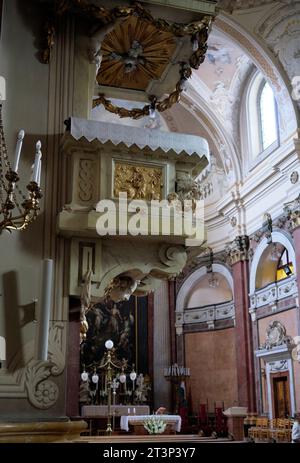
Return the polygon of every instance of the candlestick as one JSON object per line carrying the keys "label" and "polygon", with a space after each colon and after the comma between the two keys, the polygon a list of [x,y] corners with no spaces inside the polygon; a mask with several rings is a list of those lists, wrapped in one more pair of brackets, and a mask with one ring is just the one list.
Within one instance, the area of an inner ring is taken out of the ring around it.
{"label": "candlestick", "polygon": [[22,145],[25,134],[24,130],[20,130],[17,137],[17,141],[15,155],[15,159],[12,171],[17,172],[18,170],[18,169],[20,158]]}
{"label": "candlestick", "polygon": [[41,150],[41,143],[39,140],[36,144],[36,150],[34,166],[31,180],[34,182],[38,183],[39,170],[40,166],[41,159],[42,155]]}
{"label": "candlestick", "polygon": [[43,260],[42,285],[41,292],[40,307],[38,321],[37,348],[37,359],[39,360],[46,361],[48,354],[48,345],[49,327],[51,307],[52,293],[53,269],[53,260],[47,259]]}

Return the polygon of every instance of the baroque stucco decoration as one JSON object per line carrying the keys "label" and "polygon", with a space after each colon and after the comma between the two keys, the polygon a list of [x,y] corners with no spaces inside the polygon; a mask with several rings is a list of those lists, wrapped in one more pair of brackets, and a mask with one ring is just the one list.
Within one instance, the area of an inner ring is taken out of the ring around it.
{"label": "baroque stucco decoration", "polygon": [[37,409],[48,409],[55,405],[59,397],[59,389],[56,383],[51,378],[56,377],[63,373],[65,366],[66,334],[65,325],[63,322],[53,322],[49,330],[48,353],[48,361],[42,361],[35,359],[33,354],[34,348],[34,341],[27,343],[24,347],[24,358],[26,365],[24,368],[20,368],[21,357],[21,352],[17,353],[10,363],[9,370],[4,371],[5,375],[0,378],[0,398],[27,398],[30,404]]}
{"label": "baroque stucco decoration", "polygon": [[242,49],[249,55],[256,66],[264,75],[268,79],[272,86],[280,111],[280,123],[281,137],[285,137],[289,136],[297,130],[297,121],[293,101],[291,97],[291,93],[285,82],[287,77],[277,64],[272,53],[267,51],[261,44],[259,39],[258,39],[231,20],[231,18],[223,15],[219,15],[215,22],[216,27],[237,42]]}
{"label": "baroque stucco decoration", "polygon": [[[274,4],[274,0],[219,0],[218,6],[222,9],[231,13],[235,10],[243,10],[252,8],[259,7],[271,4]],[[292,2],[294,0],[281,0],[280,3],[285,3],[287,4]]]}
{"label": "baroque stucco decoration", "polygon": [[263,23],[257,26],[256,31],[267,43],[281,63],[291,81],[294,77],[299,75],[300,61],[300,21],[299,2],[285,2],[291,4],[283,6],[270,15]]}
{"label": "baroque stucco decoration", "polygon": [[280,322],[275,320],[274,320],[270,322],[266,331],[266,338],[265,343],[259,348],[264,349],[272,349],[272,348],[284,345],[289,345],[293,344],[293,340],[292,337],[287,335],[285,326]]}

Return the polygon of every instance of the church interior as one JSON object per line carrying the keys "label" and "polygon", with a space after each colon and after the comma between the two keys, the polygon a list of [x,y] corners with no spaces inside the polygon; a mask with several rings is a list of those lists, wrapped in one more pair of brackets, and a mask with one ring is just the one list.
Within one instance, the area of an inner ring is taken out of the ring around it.
{"label": "church interior", "polygon": [[0,0],[0,416],[0,442],[137,442],[141,441],[200,442],[296,442],[293,429],[300,415],[300,0],[138,0]]}

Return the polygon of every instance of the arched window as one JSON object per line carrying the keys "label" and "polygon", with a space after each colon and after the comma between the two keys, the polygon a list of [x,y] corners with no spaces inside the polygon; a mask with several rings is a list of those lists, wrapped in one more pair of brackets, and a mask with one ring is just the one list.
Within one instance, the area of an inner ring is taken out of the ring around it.
{"label": "arched window", "polygon": [[259,120],[260,124],[261,146],[261,151],[265,151],[269,147],[278,140],[278,131],[277,114],[277,110],[276,103],[273,91],[269,83],[263,80],[263,85],[260,92],[259,97]]}
{"label": "arched window", "polygon": [[251,77],[247,86],[244,98],[244,106],[241,113],[241,134],[243,150],[245,154],[244,160],[246,170],[250,170],[272,152],[279,146],[279,123],[278,110],[274,93],[271,86],[262,73],[256,70]]}

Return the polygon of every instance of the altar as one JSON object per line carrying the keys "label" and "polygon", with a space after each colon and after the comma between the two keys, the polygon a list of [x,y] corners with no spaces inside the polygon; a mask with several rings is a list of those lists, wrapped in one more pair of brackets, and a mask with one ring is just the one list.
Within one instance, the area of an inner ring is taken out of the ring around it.
{"label": "altar", "polygon": [[[108,405],[84,405],[81,410],[81,415],[84,420],[88,423],[88,434],[91,435],[96,434],[106,429],[108,413]],[[110,413],[111,413],[113,431],[114,430],[121,427],[120,422],[120,418],[125,416],[135,414],[133,415],[137,417],[142,416],[149,415],[150,411],[149,406],[145,405],[111,405]]]}
{"label": "altar", "polygon": [[[136,415],[149,415],[150,411],[149,406],[145,405],[111,405],[111,416],[123,416],[135,414]],[[108,413],[108,405],[87,405],[82,407],[81,416],[87,418],[100,418],[107,417]]]}
{"label": "altar", "polygon": [[144,423],[145,421],[154,417],[159,420],[165,421],[167,425],[163,434],[174,434],[177,432],[179,433],[181,429],[181,417],[178,415],[139,415],[141,416],[133,415],[134,416],[129,415],[125,416],[121,416],[120,425],[120,429],[128,432],[132,425],[134,434],[148,434],[147,430],[144,427]]}

